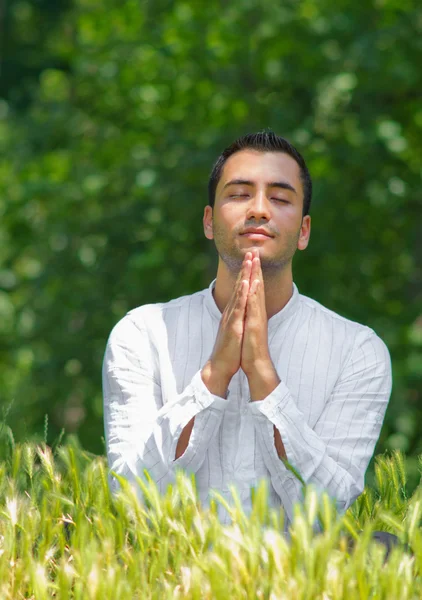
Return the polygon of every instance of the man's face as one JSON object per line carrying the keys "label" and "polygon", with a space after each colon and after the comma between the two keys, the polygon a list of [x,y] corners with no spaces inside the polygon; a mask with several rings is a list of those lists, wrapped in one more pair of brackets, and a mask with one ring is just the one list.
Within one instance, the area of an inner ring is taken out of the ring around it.
{"label": "man's face", "polygon": [[[302,250],[307,247],[310,233],[310,219],[309,214],[302,219],[303,201],[303,189],[300,177],[300,167],[293,158],[283,152],[260,152],[253,150],[243,150],[234,154],[226,161],[216,192],[214,210],[209,206],[205,207],[204,220],[204,229],[207,239],[214,239],[218,254],[232,273],[237,273],[240,269],[245,253],[253,248],[258,248],[264,275],[275,275],[291,263],[293,256],[298,248]],[[244,233],[247,228],[261,228],[273,237],[260,236]]]}

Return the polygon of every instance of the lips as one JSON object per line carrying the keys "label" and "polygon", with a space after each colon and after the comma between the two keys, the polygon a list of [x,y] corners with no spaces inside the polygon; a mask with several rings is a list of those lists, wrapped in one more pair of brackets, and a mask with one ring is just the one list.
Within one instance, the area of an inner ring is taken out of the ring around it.
{"label": "lips", "polygon": [[248,228],[250,229],[246,229],[241,235],[254,234],[262,235],[270,238],[273,237],[273,236],[263,229],[258,229]]}

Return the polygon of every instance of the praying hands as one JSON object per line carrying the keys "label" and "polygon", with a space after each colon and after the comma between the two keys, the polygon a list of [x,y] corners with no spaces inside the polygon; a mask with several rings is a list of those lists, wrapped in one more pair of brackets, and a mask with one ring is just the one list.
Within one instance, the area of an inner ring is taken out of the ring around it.
{"label": "praying hands", "polygon": [[[231,297],[222,315],[212,354],[202,370],[202,379],[210,392],[225,398],[230,381],[241,367],[248,379],[251,401],[263,400],[279,385],[280,381],[271,359],[268,344],[268,322],[265,305],[265,289],[258,248],[246,253]],[[194,417],[184,429],[179,439],[176,451],[176,459],[182,454],[187,447],[194,422]],[[279,432],[274,425],[274,441],[278,455],[283,459],[286,455]]]}

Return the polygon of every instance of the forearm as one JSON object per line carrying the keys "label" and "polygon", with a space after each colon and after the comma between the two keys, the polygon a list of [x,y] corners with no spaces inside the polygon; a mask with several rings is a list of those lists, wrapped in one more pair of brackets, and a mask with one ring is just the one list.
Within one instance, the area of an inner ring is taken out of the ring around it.
{"label": "forearm", "polygon": [[[279,431],[288,461],[298,472],[305,483],[311,483],[324,490],[337,499],[340,508],[344,511],[363,490],[365,473],[379,436],[392,385],[391,364],[388,350],[383,342],[372,331],[364,330],[356,337],[354,350],[338,378],[335,386],[325,398],[308,399],[304,396],[293,396],[285,382],[281,381],[271,394],[263,400],[250,403],[250,411],[254,415],[256,432],[262,448],[265,462],[272,476],[273,485],[280,495],[285,487],[288,471],[275,450],[273,441],[274,427]],[[312,403],[315,417],[310,421],[305,401]]]}
{"label": "forearm", "polygon": [[262,400],[269,396],[280,383],[280,379],[271,361],[268,361],[255,365],[254,369],[247,373],[249,388],[252,403],[253,402]]}
{"label": "forearm", "polygon": [[378,437],[382,419],[372,411],[355,409],[349,396],[350,405],[343,406],[343,413],[355,414],[355,420],[346,421],[348,425],[343,425],[339,419],[336,405],[329,405],[327,415],[322,415],[317,425],[312,428],[307,422],[305,415],[297,406],[285,384],[281,383],[276,393],[261,402],[251,403],[251,410],[254,415],[257,435],[264,452],[264,460],[271,474],[274,487],[278,493],[283,488],[288,471],[275,450],[272,439],[274,427],[279,431],[288,461],[297,470],[305,484],[312,483],[318,488],[326,491],[336,499],[340,510],[345,510],[362,491],[364,483],[364,475]]}
{"label": "forearm", "polygon": [[202,380],[211,394],[223,398],[227,398],[227,392],[228,388],[231,378],[225,374],[209,360],[204,366],[201,372],[201,376]]}

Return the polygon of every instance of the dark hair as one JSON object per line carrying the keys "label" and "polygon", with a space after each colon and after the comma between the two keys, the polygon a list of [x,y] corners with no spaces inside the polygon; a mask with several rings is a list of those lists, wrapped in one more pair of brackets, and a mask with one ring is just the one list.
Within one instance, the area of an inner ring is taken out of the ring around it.
{"label": "dark hair", "polygon": [[237,152],[247,149],[251,149],[263,152],[282,152],[291,156],[298,164],[300,168],[300,176],[304,192],[303,209],[302,217],[309,214],[312,194],[312,183],[309,171],[303,158],[293,145],[288,142],[285,138],[279,136],[269,129],[268,131],[247,134],[239,138],[222,152],[213,167],[208,184],[208,195],[209,205],[214,208],[216,189],[222,173],[224,165],[228,158]]}

